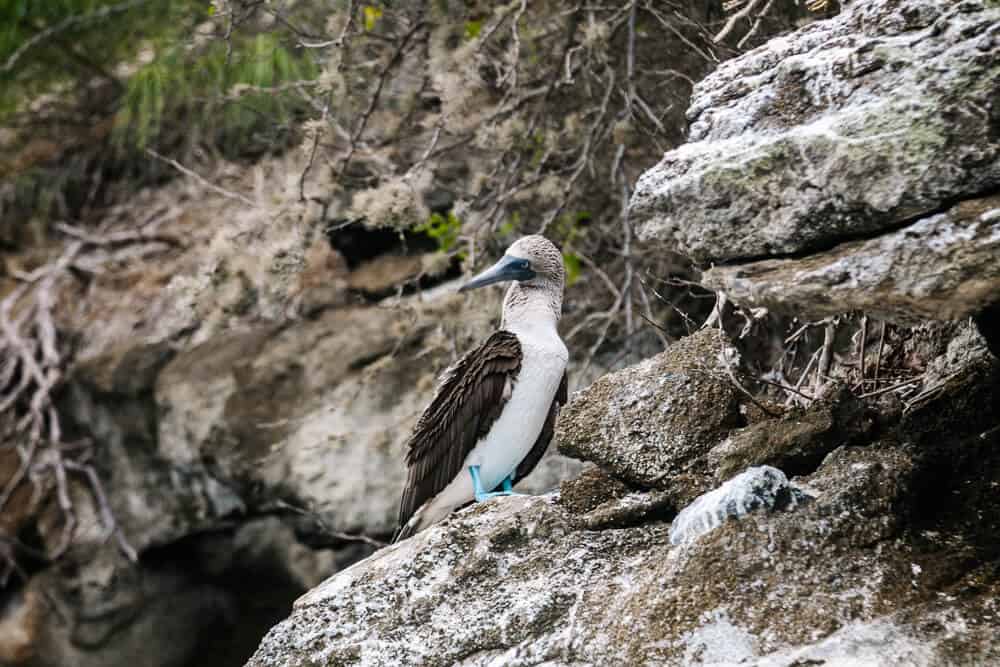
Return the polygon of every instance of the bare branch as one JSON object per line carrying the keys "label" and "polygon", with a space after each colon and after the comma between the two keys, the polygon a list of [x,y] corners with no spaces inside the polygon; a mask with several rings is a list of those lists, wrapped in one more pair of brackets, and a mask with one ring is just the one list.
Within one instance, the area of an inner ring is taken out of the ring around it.
{"label": "bare branch", "polygon": [[245,196],[225,189],[212,183],[205,178],[193,171],[185,167],[175,160],[161,155],[152,149],[147,148],[146,153],[155,158],[171,166],[183,174],[189,176],[214,192],[227,198],[239,201],[252,208],[256,208],[257,204]]}

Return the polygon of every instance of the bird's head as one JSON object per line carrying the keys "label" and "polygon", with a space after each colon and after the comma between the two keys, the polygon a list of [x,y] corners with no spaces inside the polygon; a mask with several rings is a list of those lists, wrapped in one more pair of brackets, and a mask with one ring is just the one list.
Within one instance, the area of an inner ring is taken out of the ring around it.
{"label": "bird's head", "polygon": [[529,235],[521,238],[512,244],[498,262],[473,278],[458,290],[465,291],[500,282],[515,281],[529,287],[546,287],[557,289],[561,295],[565,279],[565,273],[562,254],[552,242],[540,235]]}

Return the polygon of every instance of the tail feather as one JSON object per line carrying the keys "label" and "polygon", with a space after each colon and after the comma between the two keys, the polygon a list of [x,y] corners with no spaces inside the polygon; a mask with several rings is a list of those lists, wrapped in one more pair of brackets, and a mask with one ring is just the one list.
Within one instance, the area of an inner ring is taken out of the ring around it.
{"label": "tail feather", "polygon": [[429,503],[424,503],[405,524],[400,525],[392,539],[392,543],[396,543],[406,539],[417,533],[425,527],[422,523],[422,518]]}

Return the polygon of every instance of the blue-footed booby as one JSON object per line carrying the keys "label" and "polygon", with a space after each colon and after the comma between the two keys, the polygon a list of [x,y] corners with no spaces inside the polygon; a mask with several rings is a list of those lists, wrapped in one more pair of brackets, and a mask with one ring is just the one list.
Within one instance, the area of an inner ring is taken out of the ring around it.
{"label": "blue-footed booby", "polygon": [[419,419],[408,441],[408,477],[400,505],[399,526],[394,542],[407,538],[471,501],[512,494],[512,486],[533,470],[552,439],[558,408],[566,402],[568,352],[556,329],[561,315],[565,276],[562,254],[544,236],[532,235],[516,240],[498,262],[459,288],[463,291],[511,280],[504,301],[500,328],[445,371],[433,400]]}

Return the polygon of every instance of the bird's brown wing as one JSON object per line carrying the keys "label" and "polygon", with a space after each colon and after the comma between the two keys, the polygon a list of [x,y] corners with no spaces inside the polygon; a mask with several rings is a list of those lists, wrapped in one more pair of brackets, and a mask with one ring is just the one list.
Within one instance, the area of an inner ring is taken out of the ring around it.
{"label": "bird's brown wing", "polygon": [[402,529],[422,505],[442,491],[459,473],[465,459],[481,437],[485,436],[502,411],[521,367],[522,354],[520,344],[514,333],[499,331],[493,334],[478,348],[466,354],[447,371],[431,403],[421,416],[408,442],[407,464],[410,470],[400,505],[399,524]]}
{"label": "bird's brown wing", "polygon": [[556,420],[560,407],[566,403],[568,398],[568,391],[567,376],[564,372],[561,382],[551,405],[547,416],[537,440],[528,454],[517,467],[512,482],[516,483],[531,473],[544,454],[553,436]]}

